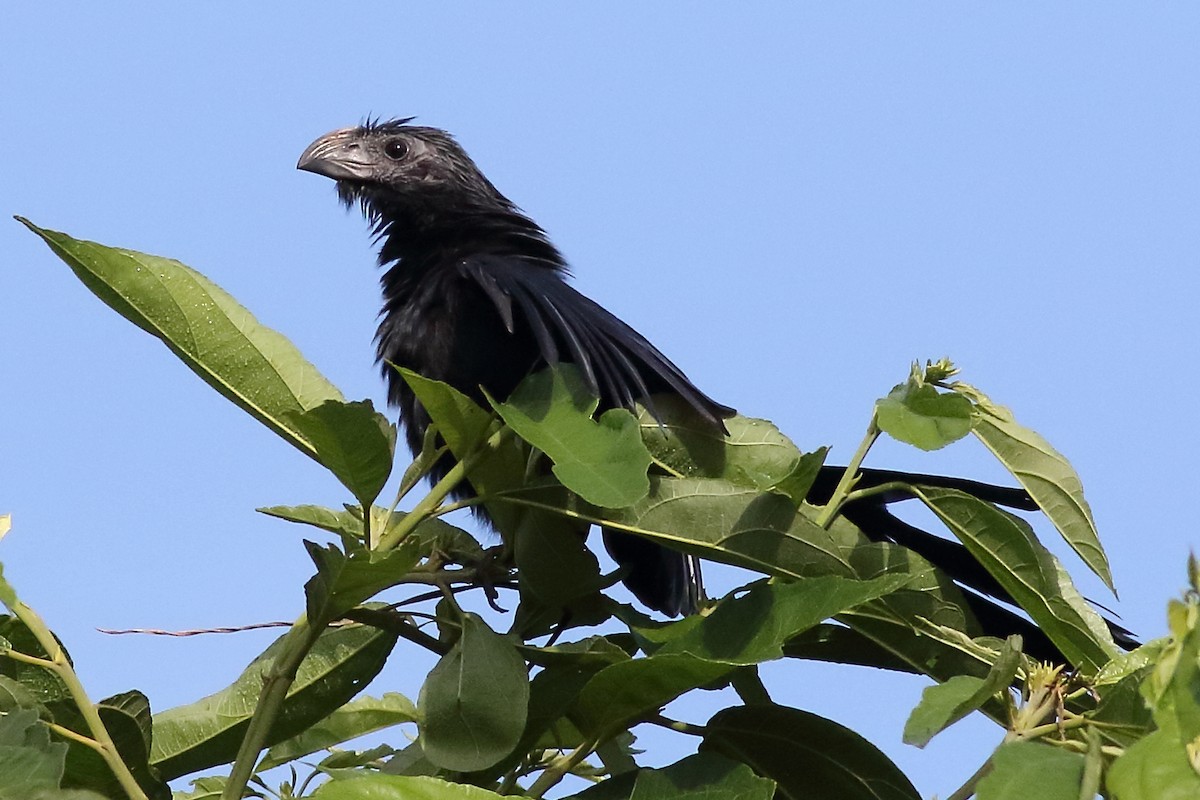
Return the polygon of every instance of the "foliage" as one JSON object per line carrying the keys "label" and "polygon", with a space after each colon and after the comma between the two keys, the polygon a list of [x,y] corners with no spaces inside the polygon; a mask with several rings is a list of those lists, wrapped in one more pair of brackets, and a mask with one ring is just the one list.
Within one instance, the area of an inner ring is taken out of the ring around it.
{"label": "foliage", "polygon": [[[73,239],[24,221],[103,302],[157,338],[208,384],[333,474],[354,500],[344,508],[272,507],[260,511],[309,528],[313,572],[297,622],[223,691],[151,716],[146,698],[135,691],[93,703],[86,695],[60,642],[0,575],[0,599],[12,615],[0,618],[0,798],[292,798],[486,798],[515,794],[542,797],[570,774],[592,783],[578,798],[917,798],[916,788],[876,746],[831,720],[772,703],[756,667],[776,658],[815,659],[927,674],[933,680],[903,733],[917,747],[970,713],[982,712],[1005,729],[1004,742],[954,798],[1195,797],[1200,789],[1200,569],[1190,564],[1191,591],[1169,609],[1171,637],[1125,654],[1028,523],[965,492],[897,483],[857,489],[855,476],[880,434],[934,450],[973,433],[997,456],[1087,566],[1111,587],[1111,573],[1077,475],[1064,457],[940,361],[921,366],[877,403],[862,444],[826,505],[805,503],[825,452],[803,453],[768,421],[736,417],[724,440],[690,425],[686,411],[665,400],[650,414],[598,408],[577,373],[564,365],[531,377],[511,396],[484,409],[446,385],[403,373],[434,422],[424,450],[404,472],[391,507],[375,505],[392,476],[396,427],[367,402],[349,402],[279,334],[264,327],[220,288],[178,262]],[[840,513],[846,502],[883,492],[915,498],[929,507],[1070,663],[1041,664],[1022,652],[1022,638],[983,637],[970,600],[932,564],[900,546],[870,541]],[[753,570],[756,579],[680,621],[661,622],[613,600],[581,533],[593,525],[624,531],[702,558]],[[361,692],[399,648],[422,647],[439,656],[415,702],[392,692],[374,698]],[[661,770],[640,767],[631,729],[647,722],[695,739],[697,753]],[[668,719],[661,708],[688,692],[729,685],[742,701],[701,722]],[[485,505],[507,544],[498,551],[484,551],[469,534],[442,519],[450,510]],[[460,593],[516,591],[514,613],[487,617],[461,608]],[[407,514],[395,509],[448,450],[456,463]],[[355,738],[382,731],[396,744],[354,749]],[[166,782],[190,778],[191,791],[172,791]]]}

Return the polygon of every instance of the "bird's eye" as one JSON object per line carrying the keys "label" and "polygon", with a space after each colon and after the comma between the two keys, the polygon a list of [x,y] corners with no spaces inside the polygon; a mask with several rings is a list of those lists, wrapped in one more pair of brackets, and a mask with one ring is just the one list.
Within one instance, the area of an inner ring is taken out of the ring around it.
{"label": "bird's eye", "polygon": [[392,139],[385,144],[384,149],[385,154],[390,158],[394,160],[400,160],[409,154],[409,145],[402,139]]}

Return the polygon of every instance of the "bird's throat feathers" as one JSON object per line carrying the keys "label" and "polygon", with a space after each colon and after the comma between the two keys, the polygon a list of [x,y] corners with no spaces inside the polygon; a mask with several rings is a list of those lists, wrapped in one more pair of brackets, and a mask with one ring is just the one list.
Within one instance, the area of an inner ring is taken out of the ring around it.
{"label": "bird's throat feathers", "polygon": [[497,192],[494,197],[471,197],[431,187],[416,192],[396,191],[386,187],[372,186],[339,180],[337,187],[339,199],[347,208],[360,207],[380,247],[378,260],[381,266],[395,265],[422,272],[464,259],[479,256],[517,257],[526,262],[564,273],[568,271],[565,259],[549,240],[544,230]]}

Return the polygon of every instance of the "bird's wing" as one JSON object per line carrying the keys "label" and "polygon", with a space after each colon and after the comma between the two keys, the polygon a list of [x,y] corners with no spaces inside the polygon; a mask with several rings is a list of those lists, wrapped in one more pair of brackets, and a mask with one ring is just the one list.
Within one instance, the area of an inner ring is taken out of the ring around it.
{"label": "bird's wing", "polygon": [[695,409],[702,418],[723,431],[723,419],[734,415],[734,410],[716,402],[699,390],[683,372],[638,332],[566,283],[556,270],[516,257],[485,255],[462,260],[458,265],[464,276],[476,282],[494,305],[511,332],[521,325],[528,326],[546,363],[570,362],[578,366],[589,386],[606,404],[629,408],[657,393],[675,393]]}

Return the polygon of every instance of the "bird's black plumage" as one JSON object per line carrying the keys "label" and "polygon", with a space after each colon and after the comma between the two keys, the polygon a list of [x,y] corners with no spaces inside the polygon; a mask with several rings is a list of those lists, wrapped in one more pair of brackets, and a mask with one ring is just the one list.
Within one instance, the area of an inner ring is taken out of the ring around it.
{"label": "bird's black plumage", "polygon": [[[636,331],[567,284],[567,263],[542,229],[494,187],[452,137],[444,131],[396,120],[333,131],[314,142],[303,154],[297,167],[336,179],[339,196],[347,206],[360,205],[381,243],[379,258],[384,305],[377,335],[377,353],[389,386],[389,401],[400,408],[409,448],[419,452],[431,420],[391,363],[448,384],[484,404],[484,392],[505,399],[524,377],[549,363],[575,363],[605,408],[633,406],[659,392],[678,396],[691,408],[700,424],[724,432],[724,420],[736,412],[706,396],[665,356]],[[843,506],[842,513],[871,539],[891,541],[917,551],[965,587],[1007,602],[1012,599],[961,544],[925,532],[894,517],[886,506],[904,496],[881,494]],[[672,615],[691,610],[698,575],[690,558],[638,537],[605,533],[606,546],[625,571],[624,583],[648,606]],[[898,481],[959,489],[1009,507],[1032,510],[1037,507],[1024,491],[938,476],[866,470],[859,487]],[[1024,620],[974,594],[969,596],[981,619],[995,620],[1001,636],[1022,625],[1028,641],[1041,633]],[[810,492],[810,502],[826,502],[843,469],[825,467]],[[1055,649],[1046,639],[1044,658]]]}
{"label": "bird's black plumage", "polygon": [[[448,133],[400,120],[335,131],[311,144],[297,166],[335,179],[342,202],[361,206],[379,238],[384,304],[377,336],[377,353],[389,385],[389,400],[400,408],[408,443],[413,452],[420,450],[430,419],[409,387],[390,365],[394,364],[448,384],[483,404],[484,392],[505,399],[525,376],[545,365],[561,362],[577,365],[604,408],[627,407],[658,392],[676,394],[690,406],[701,423],[723,432],[723,420],[736,412],[703,394],[675,365],[640,334],[566,283],[567,263],[542,230],[492,185]],[[624,582],[646,605],[669,614],[690,610],[694,601],[695,567],[685,555],[618,533],[605,533],[610,552],[626,571]]]}

